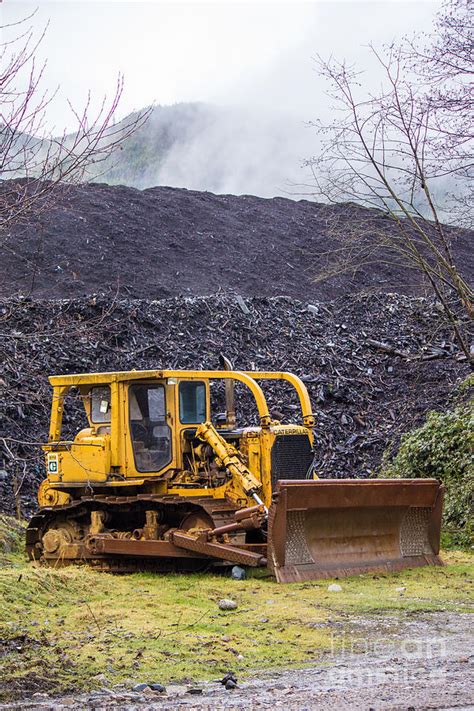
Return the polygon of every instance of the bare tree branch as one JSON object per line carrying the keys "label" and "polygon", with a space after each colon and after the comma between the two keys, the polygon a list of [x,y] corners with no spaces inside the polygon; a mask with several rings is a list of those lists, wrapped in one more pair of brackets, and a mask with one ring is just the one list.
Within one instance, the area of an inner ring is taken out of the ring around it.
{"label": "bare tree branch", "polygon": [[[328,123],[312,122],[322,139],[322,147],[318,155],[307,161],[312,171],[315,193],[330,202],[352,201],[368,208],[381,210],[390,218],[383,229],[357,224],[351,233],[340,234],[340,249],[326,258],[326,273],[364,266],[376,259],[393,259],[418,272],[427,282],[442,305],[462,352],[472,362],[467,325],[474,318],[473,289],[461,275],[452,250],[453,230],[445,228],[443,217],[449,216],[466,225],[473,219],[468,197],[472,192],[473,137],[472,132],[472,109],[473,105],[472,92],[467,90],[467,78],[472,72],[474,38],[467,0],[448,0],[436,22],[436,33],[425,47],[419,48],[420,40],[405,40],[400,46],[390,45],[380,50],[370,47],[385,78],[378,94],[369,94],[363,87],[360,71],[332,58],[327,61],[317,57],[319,70],[329,83],[329,95],[334,101],[334,119]],[[454,190],[448,207],[446,196],[440,200],[447,179]]]}
{"label": "bare tree branch", "polygon": [[92,173],[97,174],[97,165],[102,163],[119,148],[121,143],[147,120],[150,109],[116,124],[115,115],[124,90],[123,76],[119,75],[111,97],[105,97],[97,110],[93,113],[90,95],[84,107],[79,110],[69,105],[76,124],[73,131],[54,136],[46,127],[46,113],[56,93],[42,92],[41,83],[47,65],[38,66],[37,53],[47,28],[37,38],[28,23],[33,14],[26,18],[7,27],[19,30],[15,37],[0,43],[0,239],[3,244],[11,224],[26,220],[51,205],[52,198],[70,186],[86,180]]}

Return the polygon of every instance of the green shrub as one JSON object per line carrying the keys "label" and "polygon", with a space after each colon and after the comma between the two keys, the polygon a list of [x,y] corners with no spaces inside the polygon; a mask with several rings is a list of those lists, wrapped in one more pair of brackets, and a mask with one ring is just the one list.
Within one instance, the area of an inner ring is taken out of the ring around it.
{"label": "green shrub", "polygon": [[446,487],[446,492],[443,521],[445,532],[443,543],[458,545],[472,545],[474,538],[473,496],[474,488],[474,410],[473,401],[459,405],[452,410],[444,413],[434,412],[429,413],[423,426],[403,436],[397,453],[390,461],[388,453],[383,459],[382,477],[415,478],[435,478],[442,481]]}

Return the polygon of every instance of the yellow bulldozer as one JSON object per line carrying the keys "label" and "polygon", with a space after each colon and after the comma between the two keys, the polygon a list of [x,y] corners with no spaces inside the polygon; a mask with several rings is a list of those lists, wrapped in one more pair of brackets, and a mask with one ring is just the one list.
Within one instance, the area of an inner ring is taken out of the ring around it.
{"label": "yellow bulldozer", "polygon": [[[39,508],[27,528],[27,550],[30,558],[48,566],[85,562],[105,570],[121,572],[147,568],[162,570],[200,570],[216,565],[267,566],[279,582],[300,581],[374,571],[390,571],[429,564],[442,565],[439,555],[443,487],[436,479],[388,480],[318,479],[314,464],[314,418],[305,384],[295,375],[284,372],[246,372],[231,370],[227,361],[222,370],[157,370],[52,376],[53,397],[48,445],[44,445],[47,476],[38,489]],[[269,380],[287,381],[294,389],[299,401],[300,423],[285,425],[271,417],[262,387]],[[248,389],[256,403],[259,426],[237,424],[234,393],[235,382]],[[88,423],[71,440],[61,439],[64,412],[77,405],[78,397]],[[225,390],[226,412],[211,413],[211,384],[220,382]]]}

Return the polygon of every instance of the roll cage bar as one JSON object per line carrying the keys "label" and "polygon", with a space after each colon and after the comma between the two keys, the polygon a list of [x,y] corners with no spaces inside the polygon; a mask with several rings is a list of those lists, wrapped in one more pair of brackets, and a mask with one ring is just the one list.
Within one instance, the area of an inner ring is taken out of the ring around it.
{"label": "roll cage bar", "polygon": [[299,377],[291,373],[280,371],[271,372],[263,371],[205,370],[145,370],[143,371],[132,371],[52,376],[48,379],[53,387],[53,403],[50,427],[49,441],[57,441],[60,436],[62,420],[63,401],[68,389],[74,386],[95,385],[110,385],[113,399],[117,389],[117,383],[138,380],[169,379],[176,378],[190,380],[234,380],[244,383],[253,394],[259,414],[261,426],[265,428],[270,426],[271,418],[265,396],[262,389],[256,380],[284,380],[290,383],[296,391],[300,403],[303,425],[310,429],[314,426],[314,417],[312,413],[309,397],[306,387]]}

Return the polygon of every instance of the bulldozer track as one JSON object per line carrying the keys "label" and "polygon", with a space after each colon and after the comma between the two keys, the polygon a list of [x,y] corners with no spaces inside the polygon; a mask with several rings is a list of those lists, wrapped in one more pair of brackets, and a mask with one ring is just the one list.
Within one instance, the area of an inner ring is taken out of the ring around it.
{"label": "bulldozer track", "polygon": [[216,528],[225,525],[234,520],[234,514],[238,507],[232,505],[226,500],[215,499],[208,497],[190,497],[171,495],[140,494],[126,497],[101,495],[84,496],[67,505],[40,508],[31,519],[26,532],[26,550],[30,559],[38,561],[46,567],[62,567],[68,565],[80,565],[85,564],[97,570],[114,573],[128,573],[143,570],[165,571],[178,570],[200,570],[217,563],[207,556],[190,552],[178,557],[171,553],[169,558],[144,557],[134,558],[88,551],[85,545],[80,545],[76,556],[53,555],[45,556],[41,549],[42,536],[50,526],[64,514],[68,515],[90,511],[128,510],[132,507],[145,510],[147,506],[158,507],[170,510],[183,516],[195,512],[204,512],[212,521],[212,527]]}

